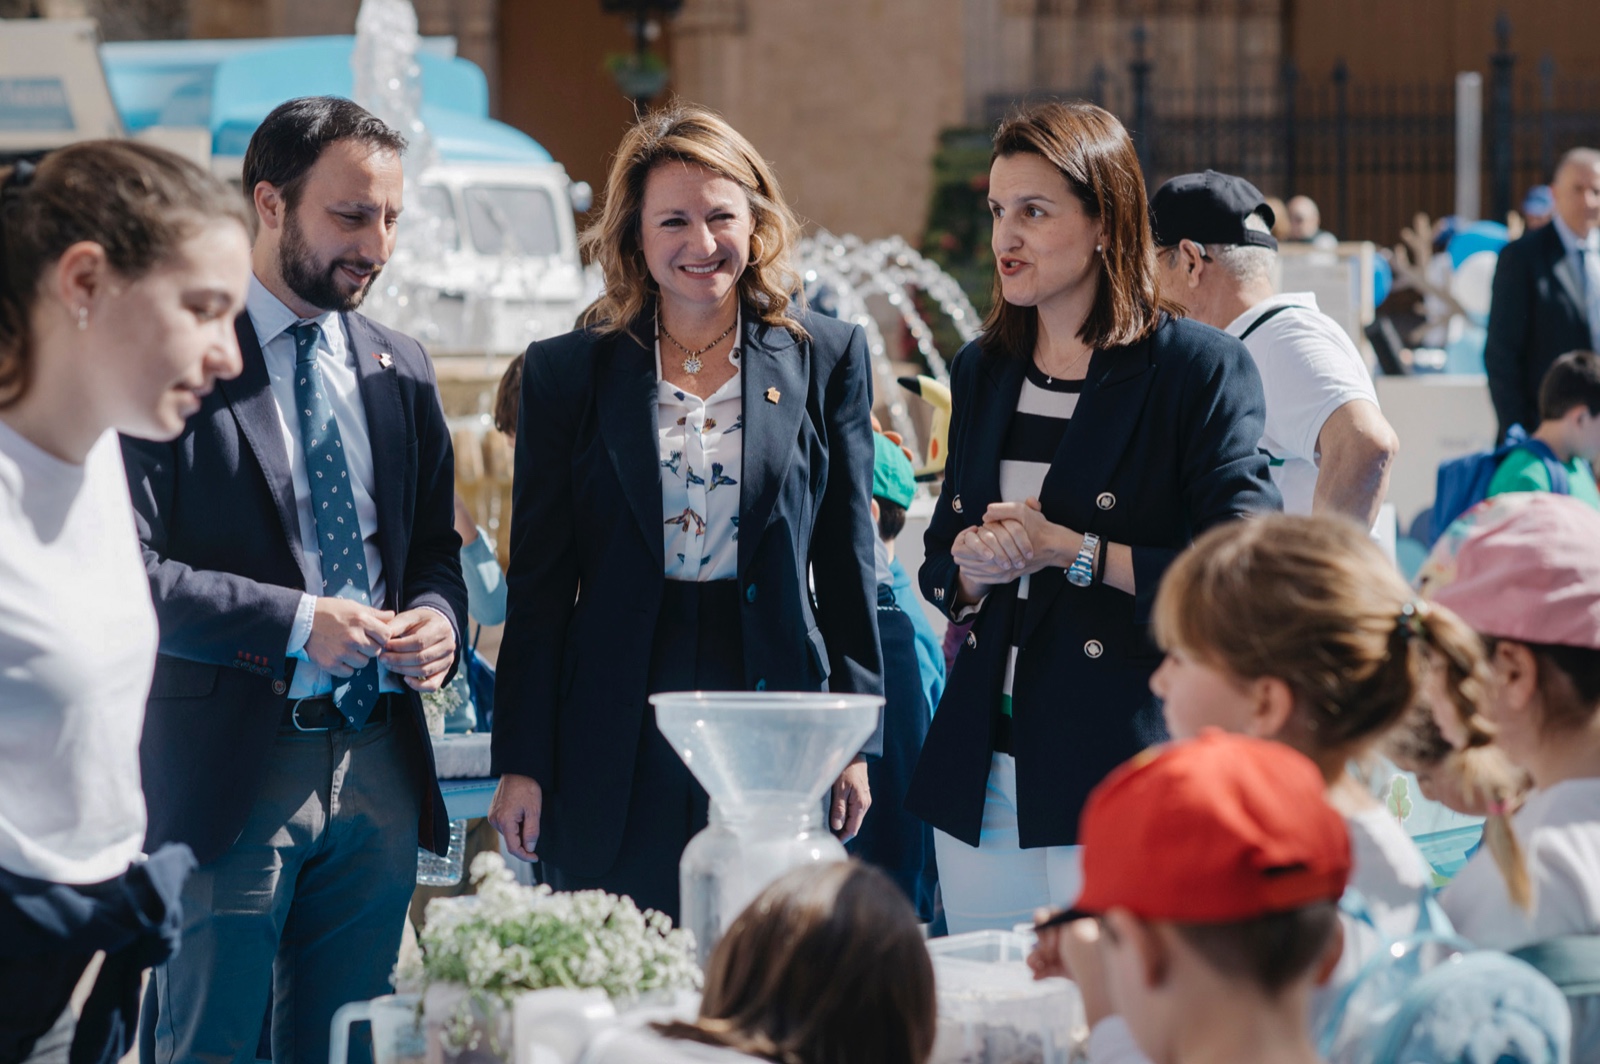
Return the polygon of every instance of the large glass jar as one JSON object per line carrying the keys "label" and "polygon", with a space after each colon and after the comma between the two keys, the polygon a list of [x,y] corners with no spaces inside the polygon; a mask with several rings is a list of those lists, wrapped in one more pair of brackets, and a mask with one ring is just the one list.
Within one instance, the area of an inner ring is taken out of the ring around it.
{"label": "large glass jar", "polygon": [[883,701],[879,696],[779,692],[685,692],[653,695],[659,729],[710,795],[710,824],[688,843],[680,863],[682,926],[694,932],[702,965],[731,921],[762,890],[785,871],[800,864],[846,859],[842,845],[829,833],[823,815],[823,795],[875,729]]}

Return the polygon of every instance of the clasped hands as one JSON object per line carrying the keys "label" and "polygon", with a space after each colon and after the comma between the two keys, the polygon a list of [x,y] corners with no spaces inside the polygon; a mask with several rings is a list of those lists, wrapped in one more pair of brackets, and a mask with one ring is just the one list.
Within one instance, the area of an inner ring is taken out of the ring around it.
{"label": "clasped hands", "polygon": [[304,647],[311,662],[338,678],[350,677],[380,655],[384,666],[414,690],[424,692],[440,689],[457,653],[454,629],[438,610],[420,607],[398,613],[335,597],[317,597],[311,634]]}
{"label": "clasped hands", "polygon": [[987,509],[981,524],[964,529],[952,542],[951,553],[959,568],[962,597],[970,602],[981,598],[988,588],[1049,567],[1065,567],[1071,564],[1083,541],[1080,534],[1050,522],[1043,516],[1039,501],[1031,497],[1023,502],[993,502]]}

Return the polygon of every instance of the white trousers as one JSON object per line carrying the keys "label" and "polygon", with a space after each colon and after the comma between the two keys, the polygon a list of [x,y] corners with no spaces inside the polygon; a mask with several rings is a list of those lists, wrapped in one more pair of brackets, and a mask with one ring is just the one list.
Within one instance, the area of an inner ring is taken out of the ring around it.
{"label": "white trousers", "polygon": [[979,847],[973,847],[941,831],[934,831],[939,880],[949,934],[991,929],[1008,930],[1020,923],[1031,923],[1037,907],[1069,907],[1082,892],[1081,846],[1064,846],[1022,849],[1019,844],[1015,759],[1009,754],[995,753],[987,785]]}

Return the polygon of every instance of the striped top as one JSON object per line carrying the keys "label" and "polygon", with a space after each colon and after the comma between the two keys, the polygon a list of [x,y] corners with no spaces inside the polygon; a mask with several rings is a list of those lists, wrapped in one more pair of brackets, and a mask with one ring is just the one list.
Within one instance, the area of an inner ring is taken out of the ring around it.
{"label": "striped top", "polygon": [[[999,467],[999,485],[1002,502],[1022,502],[1031,497],[1037,498],[1077,405],[1084,382],[1080,380],[1059,380],[1048,377],[1030,359],[1016,409],[1003,442]],[[1018,640],[1031,577],[1024,574],[1018,581],[1017,605],[1002,687],[1001,712],[1008,717],[1012,714],[1012,685],[1018,654]]]}

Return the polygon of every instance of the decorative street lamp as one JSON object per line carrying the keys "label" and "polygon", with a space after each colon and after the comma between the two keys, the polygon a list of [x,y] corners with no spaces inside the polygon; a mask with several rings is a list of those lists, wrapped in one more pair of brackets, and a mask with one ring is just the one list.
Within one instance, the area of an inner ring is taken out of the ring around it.
{"label": "decorative street lamp", "polygon": [[602,12],[624,15],[632,20],[636,49],[630,53],[612,53],[605,58],[605,66],[624,94],[642,109],[665,88],[670,76],[666,61],[649,47],[650,42],[659,35],[660,25],[654,16],[664,17],[676,14],[683,7],[683,0],[601,0]]}

